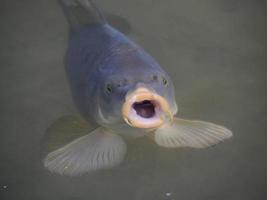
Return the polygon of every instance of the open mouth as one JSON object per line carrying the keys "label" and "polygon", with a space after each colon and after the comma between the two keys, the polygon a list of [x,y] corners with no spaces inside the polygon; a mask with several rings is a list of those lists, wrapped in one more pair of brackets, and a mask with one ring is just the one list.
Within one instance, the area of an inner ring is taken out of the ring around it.
{"label": "open mouth", "polygon": [[122,114],[124,119],[130,126],[140,128],[156,128],[160,126],[165,122],[166,116],[172,117],[169,105],[165,99],[159,95],[145,88],[138,88],[133,92],[126,96],[126,100],[122,108]]}
{"label": "open mouth", "polygon": [[155,110],[155,103],[154,105],[153,101],[147,100],[145,100],[141,102],[136,102],[132,105],[133,109],[137,112],[135,113],[141,117],[146,118],[152,118],[155,114],[156,113]]}

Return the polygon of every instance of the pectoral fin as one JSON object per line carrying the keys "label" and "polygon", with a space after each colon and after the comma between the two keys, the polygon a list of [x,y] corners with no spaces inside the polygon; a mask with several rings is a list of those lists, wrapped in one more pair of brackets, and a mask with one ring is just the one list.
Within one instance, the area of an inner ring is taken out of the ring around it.
{"label": "pectoral fin", "polygon": [[126,152],[126,145],[120,136],[110,133],[106,130],[102,128],[97,128],[92,132],[75,140],[68,144],[50,153],[45,157],[44,162],[45,167],[49,169],[50,171],[64,175],[74,176],[76,175],[80,175],[86,172],[95,170],[100,169],[110,168],[117,165],[122,162]]}
{"label": "pectoral fin", "polygon": [[204,148],[214,145],[232,136],[232,132],[224,127],[222,126],[207,122],[201,121],[194,121],[179,119],[175,118],[174,122],[171,124],[167,124],[159,128],[155,132],[154,138],[157,144],[164,147],[172,148],[181,147]]}

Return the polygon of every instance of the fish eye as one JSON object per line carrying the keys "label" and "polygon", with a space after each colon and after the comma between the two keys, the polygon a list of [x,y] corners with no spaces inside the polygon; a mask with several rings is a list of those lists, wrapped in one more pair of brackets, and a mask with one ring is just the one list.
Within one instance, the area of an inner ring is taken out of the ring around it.
{"label": "fish eye", "polygon": [[105,89],[107,89],[105,90],[109,93],[112,93],[113,89],[111,84],[107,84]]}
{"label": "fish eye", "polygon": [[166,78],[163,77],[162,80],[164,86],[167,86],[168,82]]}

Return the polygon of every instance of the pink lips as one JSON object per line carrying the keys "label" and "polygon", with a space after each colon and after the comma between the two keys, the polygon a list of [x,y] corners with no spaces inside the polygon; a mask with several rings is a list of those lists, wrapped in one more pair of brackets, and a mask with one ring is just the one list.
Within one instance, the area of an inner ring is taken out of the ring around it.
{"label": "pink lips", "polygon": [[169,105],[167,101],[161,96],[144,87],[139,87],[134,91],[127,95],[125,102],[122,107],[122,114],[123,118],[127,124],[133,127],[140,128],[157,128],[161,126],[165,121],[166,116],[171,119],[173,118],[171,110]]}

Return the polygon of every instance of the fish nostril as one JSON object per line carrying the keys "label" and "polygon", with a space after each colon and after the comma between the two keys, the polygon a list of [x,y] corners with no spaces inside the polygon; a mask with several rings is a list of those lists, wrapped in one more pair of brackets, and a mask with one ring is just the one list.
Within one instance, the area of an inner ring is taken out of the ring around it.
{"label": "fish nostril", "polygon": [[155,107],[152,101],[148,100],[146,100],[139,102],[135,102],[132,106],[133,108],[136,112],[136,114],[144,118],[150,118],[154,116],[155,114]]}

